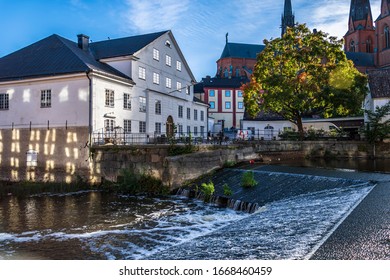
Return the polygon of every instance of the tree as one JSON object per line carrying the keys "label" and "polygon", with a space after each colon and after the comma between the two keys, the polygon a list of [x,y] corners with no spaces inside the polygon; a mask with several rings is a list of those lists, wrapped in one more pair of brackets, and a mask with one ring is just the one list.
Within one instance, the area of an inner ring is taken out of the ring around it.
{"label": "tree", "polygon": [[365,110],[368,120],[367,125],[365,130],[365,134],[366,138],[369,143],[374,144],[375,142],[382,141],[390,135],[390,119],[385,118],[390,115],[390,101],[382,107],[377,106],[375,111]]}
{"label": "tree", "polygon": [[347,58],[342,48],[342,41],[323,32],[311,32],[304,23],[288,29],[282,38],[277,38],[269,41],[264,39],[265,48],[258,56],[254,71],[250,82],[243,86],[245,107],[249,115],[256,116],[260,111],[276,113],[297,125],[302,140],[304,135],[302,120],[303,116],[320,115],[324,117],[341,116],[355,114],[360,111],[361,105],[367,91],[367,77],[359,72]]}

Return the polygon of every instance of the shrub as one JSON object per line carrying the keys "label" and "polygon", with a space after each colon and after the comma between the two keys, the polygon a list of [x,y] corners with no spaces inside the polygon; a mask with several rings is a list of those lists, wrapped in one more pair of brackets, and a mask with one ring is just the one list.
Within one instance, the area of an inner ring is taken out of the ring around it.
{"label": "shrub", "polygon": [[201,186],[201,190],[204,195],[204,200],[206,201],[210,201],[211,196],[214,194],[215,190],[214,183],[211,181],[208,182],[210,183],[202,183]]}
{"label": "shrub", "polygon": [[233,193],[231,189],[228,185],[228,184],[225,183],[223,186],[223,194],[226,196],[231,196]]}
{"label": "shrub", "polygon": [[252,188],[254,187],[259,183],[255,180],[253,171],[248,171],[244,173],[242,177],[241,182],[242,187],[247,188]]}

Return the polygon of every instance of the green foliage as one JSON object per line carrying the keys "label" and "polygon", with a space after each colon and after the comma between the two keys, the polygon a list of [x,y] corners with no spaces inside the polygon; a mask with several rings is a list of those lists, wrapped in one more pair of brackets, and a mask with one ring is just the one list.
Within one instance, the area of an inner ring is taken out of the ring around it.
{"label": "green foliage", "polygon": [[215,190],[214,183],[211,181],[208,182],[210,183],[202,183],[201,186],[201,192],[203,193],[205,198],[204,199],[205,201],[209,201],[212,195],[214,194]]}
{"label": "green foliage", "polygon": [[367,115],[368,119],[368,123],[365,129],[364,133],[366,138],[368,142],[372,144],[379,141],[382,141],[386,138],[390,137],[390,118],[385,118],[390,115],[390,101],[387,104],[381,107],[376,107],[375,111],[367,110],[365,111]]}
{"label": "green foliage", "polygon": [[367,77],[359,72],[354,66],[352,62],[347,59],[342,48],[344,42],[323,32],[312,32],[304,25],[298,25],[293,28],[289,28],[282,38],[277,38],[270,41],[264,40],[265,48],[258,56],[256,65],[250,82],[243,86],[245,107],[250,115],[255,116],[261,111],[277,113],[298,126],[298,131],[302,140],[304,134],[302,122],[302,117],[315,114],[325,117],[351,115],[356,113],[360,110],[361,104],[367,92]]}
{"label": "green foliage", "polygon": [[174,144],[176,145],[170,145],[168,149],[168,155],[171,156],[175,156],[179,155],[188,154],[195,152],[197,149],[193,145],[189,144],[182,145],[178,145]]}
{"label": "green foliage", "polygon": [[258,185],[258,183],[255,179],[254,176],[254,172],[252,171],[248,171],[244,173],[243,172],[242,180],[241,178],[241,183],[242,187],[247,188],[252,188]]}
{"label": "green foliage", "polygon": [[223,192],[224,196],[231,196],[233,193],[232,189],[231,189],[227,183],[226,182],[223,186]]}
{"label": "green foliage", "polygon": [[232,167],[234,167],[237,163],[235,161],[231,161],[227,160],[226,162],[225,160],[223,167],[227,168]]}
{"label": "green foliage", "polygon": [[168,192],[167,188],[163,185],[161,180],[149,174],[145,173],[135,174],[132,170],[124,169],[126,170],[121,170],[121,174],[118,178],[118,186],[112,186],[113,190],[135,195],[140,194],[165,194]]}

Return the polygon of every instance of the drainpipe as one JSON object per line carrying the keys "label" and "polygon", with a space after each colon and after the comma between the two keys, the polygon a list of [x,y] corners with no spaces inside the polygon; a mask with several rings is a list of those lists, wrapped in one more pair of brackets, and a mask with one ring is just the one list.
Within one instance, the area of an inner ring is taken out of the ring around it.
{"label": "drainpipe", "polygon": [[89,139],[89,147],[93,146],[92,145],[92,112],[93,96],[92,83],[92,79],[89,75],[93,72],[92,71],[90,68],[86,73],[87,77],[89,81],[89,123],[88,127]]}

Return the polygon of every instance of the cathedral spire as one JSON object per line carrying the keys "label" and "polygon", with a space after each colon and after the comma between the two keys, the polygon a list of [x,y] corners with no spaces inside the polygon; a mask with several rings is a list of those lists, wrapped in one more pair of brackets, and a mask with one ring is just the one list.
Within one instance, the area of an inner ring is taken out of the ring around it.
{"label": "cathedral spire", "polygon": [[295,18],[293,13],[292,8],[291,0],[285,0],[284,7],[284,12],[282,15],[282,21],[281,30],[282,28],[281,35],[283,36],[287,30],[287,27],[293,27],[295,24]]}
{"label": "cathedral spire", "polygon": [[372,30],[373,28],[373,19],[372,17],[370,1],[368,0],[351,0],[350,12],[349,21],[349,32],[352,32],[356,30],[368,30],[366,29]]}

